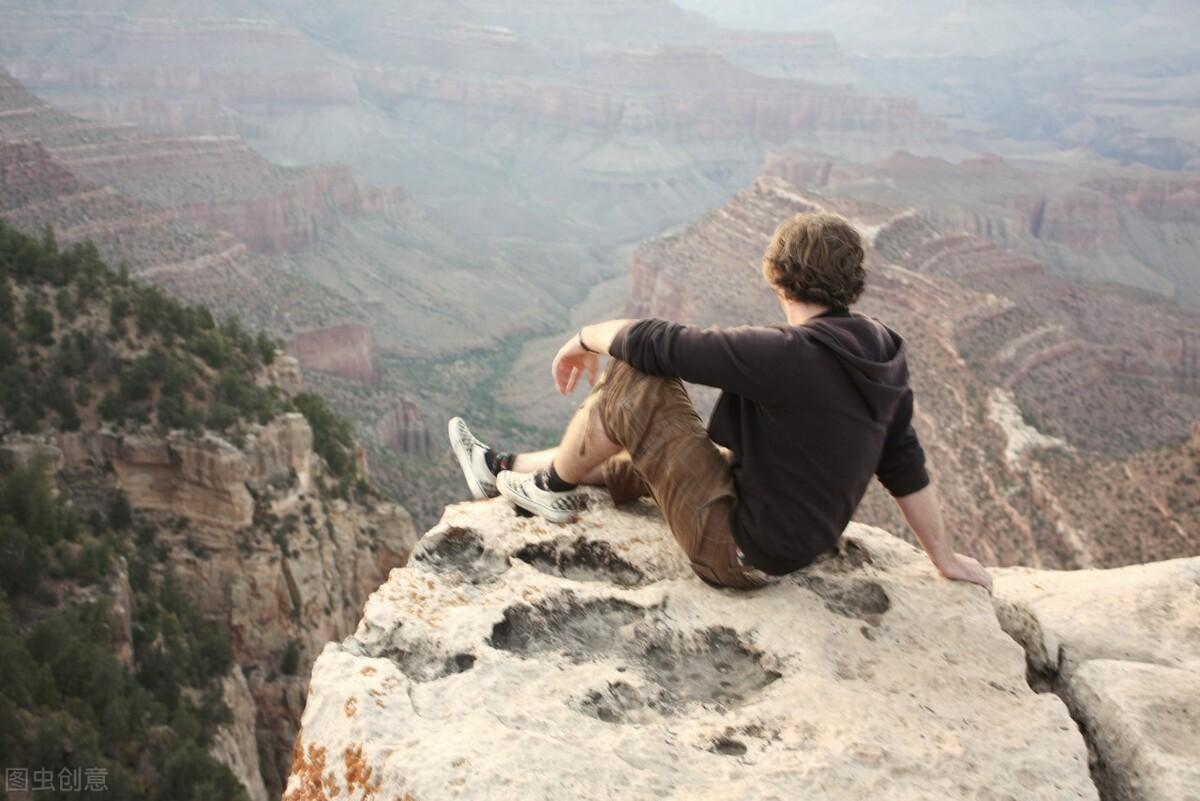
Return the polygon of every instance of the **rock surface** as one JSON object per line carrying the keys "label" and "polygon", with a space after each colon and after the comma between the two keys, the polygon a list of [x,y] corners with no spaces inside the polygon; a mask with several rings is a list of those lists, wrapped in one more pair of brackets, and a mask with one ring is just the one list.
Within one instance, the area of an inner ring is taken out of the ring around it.
{"label": "rock surface", "polygon": [[1000,571],[995,587],[996,607],[1003,628],[1026,647],[1032,682],[1053,688],[1063,697],[1091,743],[1095,776],[1104,798],[1119,801],[1194,801],[1200,797],[1200,557],[1113,569],[1064,572],[1012,568]]}
{"label": "rock surface", "polygon": [[580,522],[562,527],[515,515],[503,501],[454,505],[418,545],[411,560],[371,596],[354,637],[327,646],[316,663],[284,801],[365,797],[393,799],[485,798],[866,798],[1095,799],[1083,740],[1058,697],[1034,693],[1025,681],[1022,649],[1000,629],[985,591],[937,577],[922,553],[880,529],[853,524],[836,554],[772,586],[749,593],[713,589],[690,573],[653,505],[644,501],[618,511],[596,492]]}

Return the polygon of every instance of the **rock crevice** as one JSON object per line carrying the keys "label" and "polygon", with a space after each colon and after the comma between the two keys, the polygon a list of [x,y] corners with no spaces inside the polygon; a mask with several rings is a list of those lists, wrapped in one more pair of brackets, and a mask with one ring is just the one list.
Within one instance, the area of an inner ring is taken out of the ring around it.
{"label": "rock crevice", "polygon": [[1193,801],[1200,783],[1200,556],[1106,570],[1050,571],[1009,568],[998,571],[994,604],[1001,627],[1026,649],[1029,686],[1061,697],[1088,743],[1091,771],[1103,801]]}

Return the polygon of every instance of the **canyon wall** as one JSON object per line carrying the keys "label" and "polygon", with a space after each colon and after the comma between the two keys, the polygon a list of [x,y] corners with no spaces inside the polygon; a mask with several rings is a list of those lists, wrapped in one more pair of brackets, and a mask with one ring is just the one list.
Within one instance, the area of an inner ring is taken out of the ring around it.
{"label": "canyon wall", "polygon": [[57,104],[97,119],[132,122],[179,134],[239,134],[270,157],[291,164],[345,163],[374,182],[402,185],[420,202],[436,209],[441,223],[471,218],[476,234],[494,239],[525,238],[547,245],[613,246],[681,222],[717,203],[753,175],[766,145],[804,142],[856,157],[877,157],[900,147],[931,153],[959,152],[947,125],[906,98],[861,92],[834,38],[823,32],[760,33],[728,30],[664,2],[607,5],[602,9],[563,0],[527,7],[477,0],[453,8],[369,3],[333,12],[303,3],[263,4],[235,15],[217,6],[198,19],[194,7],[175,1],[156,4],[152,13],[120,0],[52,12],[34,8],[0,14],[0,53],[13,73]]}
{"label": "canyon wall", "polygon": [[1088,281],[1116,282],[1151,291],[1195,308],[1200,306],[1200,280],[1189,267],[1200,255],[1200,242],[1195,233],[1200,222],[1200,189],[1191,175],[1139,167],[1121,167],[1068,160],[1021,161],[985,156],[954,162],[902,152],[865,165],[811,152],[781,151],[768,157],[763,171],[813,191],[880,203],[892,208],[915,208],[930,222],[946,230],[974,234],[1035,259],[1057,276]]}
{"label": "canyon wall", "polygon": [[[1200,410],[1200,391],[1180,382],[1181,358],[1189,365],[1178,332],[1195,331],[1200,319],[1180,307],[1123,289],[1068,282],[1051,276],[1040,264],[977,237],[941,232],[920,214],[834,193],[807,191],[769,175],[713,213],[679,232],[644,243],[634,256],[628,314],[662,316],[698,324],[759,324],[779,318],[777,303],[762,281],[758,262],[776,225],[791,214],[822,209],[843,214],[856,224],[867,243],[868,288],[858,308],[892,326],[909,341],[916,423],[957,541],[989,563],[1073,567],[1151,561],[1194,552],[1200,512],[1200,490],[1192,479],[1200,464],[1189,437]],[[880,486],[871,486],[856,519],[904,531],[904,523]],[[1129,520],[1146,534],[1130,538]],[[699,391],[701,403],[711,403],[713,394]]]}
{"label": "canyon wall", "polygon": [[220,621],[231,633],[235,666],[224,690],[236,717],[213,747],[254,792],[255,781],[277,793],[282,785],[306,692],[308,667],[324,641],[340,639],[352,630],[364,599],[384,580],[391,569],[404,564],[417,536],[410,517],[403,508],[376,500],[365,503],[335,499],[324,488],[328,469],[313,451],[313,433],[303,416],[293,413],[253,428],[240,448],[212,434],[199,438],[101,432],[61,433],[45,446],[59,453],[59,478],[68,495],[84,504],[109,484],[126,495],[139,520],[154,528],[163,570],[169,572],[208,618]]}
{"label": "canyon wall", "polygon": [[[8,75],[0,71],[0,216],[20,229],[38,235],[50,225],[62,244],[91,240],[105,262],[127,266],[131,273],[160,285],[193,302],[199,302],[280,333],[356,316],[340,296],[285,271],[262,255],[283,248],[307,246],[345,213],[374,204],[389,207],[396,201],[387,193],[365,196],[350,182],[346,169],[295,171],[269,164],[240,143],[217,139],[156,139],[128,125],[97,123],[66,114],[36,99]],[[278,194],[255,201],[255,189],[269,186]],[[210,226],[227,223],[231,231]]]}

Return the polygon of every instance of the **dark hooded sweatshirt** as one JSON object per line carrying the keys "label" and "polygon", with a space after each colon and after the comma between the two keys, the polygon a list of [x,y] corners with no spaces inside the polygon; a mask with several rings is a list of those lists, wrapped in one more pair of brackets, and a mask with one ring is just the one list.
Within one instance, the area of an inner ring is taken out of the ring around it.
{"label": "dark hooded sweatshirt", "polygon": [[610,353],[644,372],[722,389],[707,428],[710,438],[733,451],[732,473],[739,494],[734,516],[734,536],[749,563],[771,574],[788,573],[809,563],[820,553],[834,547],[861,500],[873,475],[897,498],[914,492],[929,484],[922,448],[912,425],[913,395],[909,386],[905,343],[897,333],[871,316],[836,308],[800,324],[699,328],[650,317],[625,326],[612,341]]}

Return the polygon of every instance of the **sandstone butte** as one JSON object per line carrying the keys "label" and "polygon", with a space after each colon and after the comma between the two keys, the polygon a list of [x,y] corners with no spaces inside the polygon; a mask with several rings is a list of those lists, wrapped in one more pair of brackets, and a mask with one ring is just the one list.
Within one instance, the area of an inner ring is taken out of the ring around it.
{"label": "sandstone butte", "polygon": [[284,801],[491,799],[1046,799],[1197,799],[1200,770],[1200,557],[1104,570],[1065,572],[997,568],[995,592],[940,578],[918,549],[881,529],[851,523],[835,553],[767,588],[747,593],[712,589],[689,573],[655,507],[646,500],[617,510],[596,492],[580,521],[563,527],[515,515],[503,500],[454,505],[368,601],[355,635],[327,645],[315,664]]}

